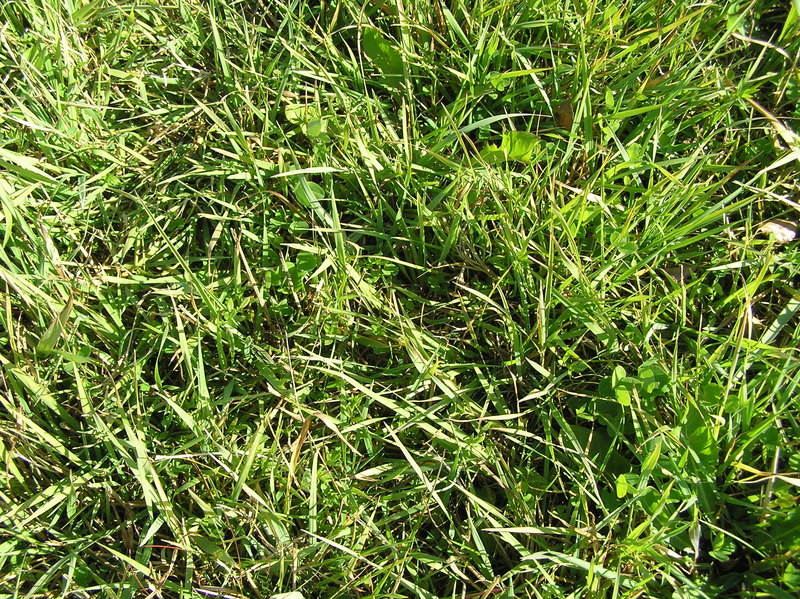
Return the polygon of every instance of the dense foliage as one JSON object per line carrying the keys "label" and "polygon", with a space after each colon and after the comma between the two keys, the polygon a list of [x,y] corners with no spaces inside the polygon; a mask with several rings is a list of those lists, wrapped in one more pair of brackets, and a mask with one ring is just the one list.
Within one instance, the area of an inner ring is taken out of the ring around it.
{"label": "dense foliage", "polygon": [[800,93],[798,2],[401,0],[384,2],[227,0],[120,1],[12,0],[0,6],[0,459],[0,594],[10,597],[264,597],[296,591],[295,597],[795,597],[800,591],[798,363],[798,185]]}

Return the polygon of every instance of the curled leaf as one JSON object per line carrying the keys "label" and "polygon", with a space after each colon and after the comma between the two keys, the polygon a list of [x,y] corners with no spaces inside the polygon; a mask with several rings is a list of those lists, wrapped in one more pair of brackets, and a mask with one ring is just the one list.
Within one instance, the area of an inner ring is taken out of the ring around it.
{"label": "curled leaf", "polygon": [[566,99],[557,106],[555,110],[555,117],[557,126],[564,129],[571,129],[574,118],[574,111],[570,100]]}
{"label": "curled leaf", "polygon": [[758,232],[768,236],[772,236],[777,244],[782,245],[790,242],[795,239],[797,232],[797,224],[790,221],[779,219],[763,223],[758,229]]}

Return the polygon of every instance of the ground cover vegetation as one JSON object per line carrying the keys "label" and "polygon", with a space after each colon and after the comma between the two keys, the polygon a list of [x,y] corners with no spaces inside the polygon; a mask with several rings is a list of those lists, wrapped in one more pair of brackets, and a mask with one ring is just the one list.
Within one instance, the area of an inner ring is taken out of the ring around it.
{"label": "ground cover vegetation", "polygon": [[566,0],[209,1],[11,0],[0,7],[0,460],[0,593],[4,597],[394,597],[795,597],[800,592],[798,482],[798,248],[796,242],[800,105],[798,2]]}

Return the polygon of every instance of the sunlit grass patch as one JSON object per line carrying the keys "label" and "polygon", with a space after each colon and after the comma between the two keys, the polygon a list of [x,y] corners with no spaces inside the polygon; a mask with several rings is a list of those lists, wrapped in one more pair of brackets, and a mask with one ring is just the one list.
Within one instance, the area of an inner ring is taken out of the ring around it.
{"label": "sunlit grass patch", "polygon": [[10,596],[341,597],[793,597],[798,591],[797,438],[798,332],[797,171],[797,7],[747,4],[491,2],[325,3],[293,2],[59,3],[40,1],[0,7],[0,319],[0,448],[4,471],[0,520],[0,590]]}

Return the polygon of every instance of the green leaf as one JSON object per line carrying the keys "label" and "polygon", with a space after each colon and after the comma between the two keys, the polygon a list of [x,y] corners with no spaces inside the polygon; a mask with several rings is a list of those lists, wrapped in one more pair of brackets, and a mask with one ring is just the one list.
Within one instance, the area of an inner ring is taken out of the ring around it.
{"label": "green leaf", "polygon": [[617,498],[621,499],[626,496],[630,487],[627,480],[625,474],[619,474],[616,480],[616,492]]}
{"label": "green leaf", "polygon": [[36,349],[36,353],[47,354],[52,352],[56,344],[61,336],[68,321],[73,305],[73,297],[71,294],[69,299],[55,320],[50,325],[45,333],[38,342]]}
{"label": "green leaf", "polygon": [[321,118],[317,118],[312,120],[307,123],[305,127],[306,133],[310,138],[316,138],[320,136],[325,132],[326,126],[326,120]]}
{"label": "green leaf", "polygon": [[489,144],[480,152],[481,159],[488,164],[493,165],[500,164],[506,161],[506,155],[496,144]]}
{"label": "green leaf", "polygon": [[504,133],[500,148],[508,158],[508,159],[521,162],[530,162],[534,156],[534,152],[540,148],[541,144],[541,140],[535,135],[528,132],[514,131]]}
{"label": "green leaf", "polygon": [[319,108],[316,104],[296,103],[290,103],[285,106],[284,113],[287,120],[291,123],[297,125],[304,125],[313,120],[320,118],[321,114]]}
{"label": "green leaf", "polygon": [[736,546],[734,542],[727,534],[717,533],[712,540],[712,549],[709,554],[716,560],[722,562],[727,561],[736,549]]}
{"label": "green leaf", "polygon": [[506,89],[510,84],[510,80],[506,74],[502,73],[493,72],[488,76],[489,82],[494,89],[498,91],[502,91]]}
{"label": "green leaf", "polygon": [[657,465],[661,452],[661,440],[658,439],[652,449],[642,463],[640,484],[639,488],[642,489],[646,484],[649,477]]}
{"label": "green leaf", "polygon": [[301,272],[305,274],[310,273],[316,269],[319,264],[319,257],[315,254],[308,252],[300,252],[297,256],[295,262],[295,267]]}
{"label": "green leaf", "polygon": [[312,138],[317,138],[326,132],[328,123],[326,118],[322,116],[321,108],[318,104],[314,103],[307,104],[303,103],[289,103],[284,109],[284,113],[287,120],[291,123],[300,127],[305,134]]}
{"label": "green leaf", "polygon": [[684,441],[687,445],[698,457],[702,466],[712,473],[718,464],[718,448],[710,426],[710,421],[705,412],[698,407],[690,404],[684,416],[684,426],[685,436]]}
{"label": "green leaf", "polygon": [[373,63],[379,71],[388,76],[399,77],[404,74],[402,54],[391,44],[382,35],[377,29],[371,28],[367,28],[363,30],[362,39],[362,45],[364,52]]}
{"label": "green leaf", "polygon": [[322,187],[315,183],[307,180],[305,177],[301,177],[293,187],[294,191],[299,202],[304,206],[310,209],[319,220],[326,226],[333,227],[333,222],[330,216],[321,205],[320,200],[325,198],[325,192]]}
{"label": "green leaf", "polygon": [[669,388],[669,378],[662,368],[652,363],[642,365],[638,371],[638,378],[641,384],[637,387],[641,394],[650,397],[665,395]]}
{"label": "green leaf", "polygon": [[532,133],[521,131],[511,131],[503,134],[500,146],[493,144],[488,144],[481,152],[481,157],[487,164],[498,164],[509,161],[514,161],[526,163],[534,161],[539,155],[544,146],[542,140]]}
{"label": "green leaf", "polygon": [[796,567],[790,562],[786,567],[786,568],[781,578],[782,582],[788,587],[794,589],[800,589],[800,568]]}
{"label": "green leaf", "polygon": [[781,33],[778,39],[778,43],[781,44],[788,42],[787,36],[788,37],[796,34],[796,30],[798,22],[798,15],[800,15],[800,0],[792,0],[792,5],[787,16]]}
{"label": "green leaf", "polygon": [[635,379],[626,376],[626,370],[621,366],[617,366],[614,370],[612,378],[612,385],[615,395],[616,400],[623,406],[629,406],[631,402]]}

